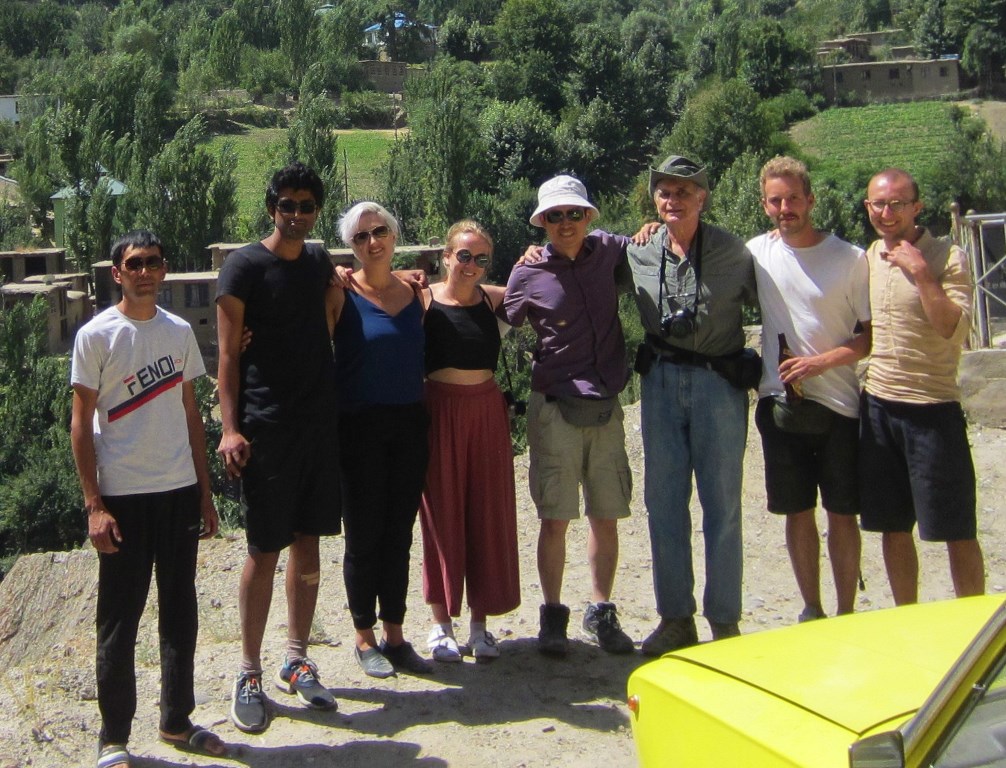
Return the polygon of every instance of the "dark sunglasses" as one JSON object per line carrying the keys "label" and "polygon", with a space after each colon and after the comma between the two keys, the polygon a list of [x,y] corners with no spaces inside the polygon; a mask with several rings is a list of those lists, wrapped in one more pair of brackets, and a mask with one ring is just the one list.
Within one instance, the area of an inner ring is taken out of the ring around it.
{"label": "dark sunglasses", "polygon": [[144,257],[135,256],[124,259],[121,263],[124,269],[131,272],[138,272],[145,268],[149,271],[157,271],[164,267],[165,259],[159,255],[152,255]]}
{"label": "dark sunglasses", "polygon": [[585,211],[583,208],[575,208],[564,211],[555,209],[547,211],[544,215],[544,220],[551,224],[556,224],[561,222],[565,219],[571,222],[578,222],[584,219]]}
{"label": "dark sunglasses", "polygon": [[307,200],[297,201],[287,198],[278,199],[275,208],[283,214],[294,214],[298,212],[306,215],[315,213],[318,209],[318,206],[314,200]]}
{"label": "dark sunglasses", "polygon": [[473,260],[476,266],[484,269],[490,262],[491,256],[487,253],[479,254],[472,254],[468,249],[460,249],[453,253],[456,258],[460,263],[465,264]]}
{"label": "dark sunglasses", "polygon": [[371,238],[378,239],[383,239],[389,236],[391,232],[390,228],[385,225],[380,225],[368,231],[362,231],[355,234],[351,237],[352,242],[357,245],[361,245],[367,243]]}

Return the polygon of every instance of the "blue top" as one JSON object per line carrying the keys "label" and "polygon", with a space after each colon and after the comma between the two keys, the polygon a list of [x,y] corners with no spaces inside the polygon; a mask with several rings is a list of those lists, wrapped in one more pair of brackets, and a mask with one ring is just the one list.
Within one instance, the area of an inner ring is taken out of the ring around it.
{"label": "blue top", "polygon": [[347,291],[345,303],[335,331],[336,391],[339,411],[356,411],[371,405],[402,405],[420,402],[423,396],[424,352],[423,308],[417,297],[394,317],[358,294]]}

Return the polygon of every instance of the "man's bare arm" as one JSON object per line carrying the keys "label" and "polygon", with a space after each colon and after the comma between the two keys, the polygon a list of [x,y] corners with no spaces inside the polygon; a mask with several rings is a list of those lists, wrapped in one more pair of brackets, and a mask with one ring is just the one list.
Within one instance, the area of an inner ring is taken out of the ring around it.
{"label": "man's bare arm", "polygon": [[226,295],[219,297],[217,305],[218,338],[219,352],[218,385],[223,433],[217,452],[222,458],[229,476],[238,477],[250,457],[251,445],[240,432],[238,405],[239,399],[241,339],[244,326],[244,302],[233,296]]}
{"label": "man's bare arm", "polygon": [[96,452],[94,442],[93,422],[98,392],[79,384],[74,384],[71,424],[71,445],[88,519],[88,536],[97,551],[106,554],[118,552],[117,544],[123,540],[116,521],[105,507],[98,487]]}
{"label": "man's bare arm", "polygon": [[189,381],[183,384],[183,404],[185,412],[190,447],[200,495],[200,506],[202,518],[202,526],[199,538],[210,538],[218,532],[219,526],[218,515],[213,503],[206,449],[205,431],[201,415],[196,401],[193,382]]}
{"label": "man's bare arm", "polygon": [[881,258],[902,269],[906,275],[917,287],[924,312],[930,324],[941,337],[948,339],[952,337],[960,321],[963,310],[946,293],[937,276],[932,274],[920,250],[904,239],[894,249],[881,253]]}
{"label": "man's bare arm", "polygon": [[872,327],[870,321],[860,321],[861,331],[842,344],[820,355],[788,358],[779,364],[780,379],[787,384],[817,376],[832,368],[852,364],[869,354],[872,342]]}

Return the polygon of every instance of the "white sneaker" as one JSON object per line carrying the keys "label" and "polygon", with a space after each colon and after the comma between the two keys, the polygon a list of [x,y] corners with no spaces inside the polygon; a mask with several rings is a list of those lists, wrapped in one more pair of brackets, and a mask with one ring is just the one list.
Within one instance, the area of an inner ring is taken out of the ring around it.
{"label": "white sneaker", "polygon": [[489,631],[477,631],[472,633],[468,641],[468,646],[477,661],[486,661],[498,658],[501,654],[495,638]]}
{"label": "white sneaker", "polygon": [[447,632],[440,624],[436,624],[430,632],[428,638],[428,648],[434,660],[441,662],[459,662],[463,659],[456,640],[453,635]]}

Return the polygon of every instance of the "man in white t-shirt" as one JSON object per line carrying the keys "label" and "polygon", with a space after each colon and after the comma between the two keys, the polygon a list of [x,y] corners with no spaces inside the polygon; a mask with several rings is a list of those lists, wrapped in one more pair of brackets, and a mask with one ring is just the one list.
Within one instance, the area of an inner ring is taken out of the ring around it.
{"label": "man in white t-shirt", "polygon": [[828,548],[837,594],[837,614],[853,612],[861,546],[856,516],[859,511],[857,464],[859,386],[854,365],[870,351],[870,318],[868,269],[863,250],[813,227],[810,216],[815,202],[806,166],[790,157],[776,157],[765,164],[760,175],[763,209],[778,230],[747,242],[753,256],[762,317],[764,366],[755,418],[763,443],[768,511],[786,516],[787,548],[804,605],[799,621],[825,617],[820,590],[820,540],[815,513],[818,489],[827,515]]}
{"label": "man in white t-shirt", "polygon": [[155,234],[136,230],[120,238],[112,248],[112,277],[122,288],[122,300],[85,324],[76,335],[72,359],[71,380],[73,391],[71,442],[88,520],[88,535],[99,555],[96,674],[98,703],[102,718],[97,768],[122,768],[129,765],[127,745],[136,708],[135,649],[138,626],[146,601],[152,572],[156,564],[159,606],[170,614],[159,621],[161,673],[160,704],[160,739],[177,747],[216,756],[226,754],[226,745],[215,735],[191,722],[197,619],[195,568],[199,539],[216,535],[219,520],[211,496],[203,425],[194,394],[193,380],[206,372],[191,328],[185,321],[155,306],[166,269],[163,248]]}

